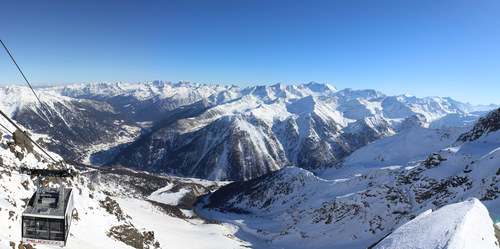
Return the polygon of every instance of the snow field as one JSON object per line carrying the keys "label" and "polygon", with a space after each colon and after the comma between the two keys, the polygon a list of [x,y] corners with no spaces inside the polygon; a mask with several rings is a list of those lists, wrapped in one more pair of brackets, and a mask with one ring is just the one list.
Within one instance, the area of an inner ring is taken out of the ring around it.
{"label": "snow field", "polygon": [[499,246],[494,233],[493,223],[486,208],[480,201],[475,198],[471,198],[463,202],[448,205],[435,211],[430,210],[421,214],[412,220],[398,228],[386,238],[378,244],[375,248],[406,248],[410,249],[415,248],[444,248],[455,249],[478,248],[498,248]]}

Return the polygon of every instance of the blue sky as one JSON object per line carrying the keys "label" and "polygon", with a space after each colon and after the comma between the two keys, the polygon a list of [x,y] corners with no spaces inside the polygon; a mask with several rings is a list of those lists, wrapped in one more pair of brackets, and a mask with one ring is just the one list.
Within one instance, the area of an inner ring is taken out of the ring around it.
{"label": "blue sky", "polygon": [[[375,89],[390,95],[408,93],[418,96],[448,96],[458,100],[475,104],[500,103],[500,0],[406,0],[284,1],[210,0],[156,1],[149,0],[125,1],[63,0],[5,1],[0,9],[0,37],[9,48],[31,82],[37,84],[85,83],[107,81],[123,81],[132,83],[155,80],[179,81],[184,80],[201,83],[232,84],[243,86],[282,83],[289,84],[306,83],[312,81],[332,84],[338,88]],[[0,53],[0,85],[24,83],[3,49]]]}

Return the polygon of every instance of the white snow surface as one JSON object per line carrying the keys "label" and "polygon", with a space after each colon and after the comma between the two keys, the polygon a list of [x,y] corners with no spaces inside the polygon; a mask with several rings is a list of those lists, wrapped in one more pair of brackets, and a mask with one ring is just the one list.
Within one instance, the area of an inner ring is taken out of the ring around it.
{"label": "white snow surface", "polygon": [[477,198],[472,198],[463,202],[447,205],[435,211],[430,210],[421,214],[412,220],[398,228],[378,244],[375,248],[385,249],[392,248],[404,248],[409,249],[416,248],[441,248],[456,249],[479,248],[485,249],[490,248],[498,248],[499,246],[494,233],[494,225],[485,206]]}
{"label": "white snow surface", "polygon": [[394,135],[377,140],[355,151],[344,159],[342,163],[342,171],[335,168],[327,169],[320,173],[321,177],[327,179],[331,179],[347,177],[366,172],[371,169],[397,165],[402,166],[426,159],[429,155],[442,149],[451,146],[461,134],[469,130],[471,127],[455,127],[436,129],[417,126],[413,126],[405,129]]}
{"label": "white snow surface", "polygon": [[45,89],[40,89],[34,90],[35,94],[33,92],[30,88],[22,86],[13,85],[11,86],[6,86],[0,87],[0,109],[8,116],[12,118],[19,109],[23,106],[40,106],[40,102],[38,100],[35,95],[36,94],[45,104],[52,106],[56,103],[68,101],[72,98],[63,96],[58,92],[54,89],[49,88]]}
{"label": "white snow surface", "polygon": [[172,205],[176,205],[180,202],[179,201],[185,194],[190,192],[190,189],[186,188],[182,188],[175,192],[170,190],[172,189],[174,185],[173,184],[169,184],[169,185],[154,192],[147,199],[152,200],[161,203]]}

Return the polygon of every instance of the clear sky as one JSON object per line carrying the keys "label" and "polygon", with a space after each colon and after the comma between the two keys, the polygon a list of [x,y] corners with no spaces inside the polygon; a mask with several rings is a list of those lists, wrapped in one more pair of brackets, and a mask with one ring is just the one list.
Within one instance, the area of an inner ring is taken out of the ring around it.
{"label": "clear sky", "polygon": [[[339,0],[317,1],[234,0],[230,1],[208,0],[153,1],[59,0],[27,1],[3,1],[0,10],[0,37],[11,51],[32,84],[86,83],[108,81],[123,81],[132,83],[155,80],[177,81],[184,80],[200,83],[231,84],[242,86],[282,83],[289,84],[316,82],[332,84],[338,88],[375,89],[390,95],[408,93],[418,96],[442,96],[476,104],[500,103],[500,0]],[[23,83],[22,78],[3,50],[0,50],[0,85]]]}

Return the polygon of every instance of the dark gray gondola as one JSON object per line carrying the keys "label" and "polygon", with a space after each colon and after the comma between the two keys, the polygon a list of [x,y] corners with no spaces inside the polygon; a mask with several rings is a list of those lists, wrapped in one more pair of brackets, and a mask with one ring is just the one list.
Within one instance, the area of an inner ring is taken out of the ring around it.
{"label": "dark gray gondola", "polygon": [[[61,170],[31,169],[25,168],[21,168],[21,173],[27,174],[33,176],[37,176],[37,190],[30,199],[25,211],[22,213],[22,239],[24,243],[31,243],[46,244],[64,246],[67,240],[72,219],[73,201],[73,194],[71,188],[64,188],[62,181],[62,177],[73,177],[67,171]],[[50,176],[59,180],[59,188],[42,187],[42,178],[50,178]]]}

